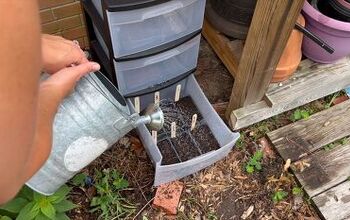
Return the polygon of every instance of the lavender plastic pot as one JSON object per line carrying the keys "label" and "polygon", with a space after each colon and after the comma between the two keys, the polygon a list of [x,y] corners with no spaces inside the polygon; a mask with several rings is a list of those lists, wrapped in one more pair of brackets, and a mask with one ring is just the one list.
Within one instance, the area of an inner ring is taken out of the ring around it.
{"label": "lavender plastic pot", "polygon": [[350,54],[350,22],[342,22],[331,18],[326,16],[321,13],[306,1],[305,1],[302,12],[305,18],[306,22],[306,28],[310,31],[317,35],[335,49],[335,53],[331,54],[327,52],[314,42],[306,37],[304,36],[302,48],[304,55],[310,59],[317,62],[322,63],[332,63]]}

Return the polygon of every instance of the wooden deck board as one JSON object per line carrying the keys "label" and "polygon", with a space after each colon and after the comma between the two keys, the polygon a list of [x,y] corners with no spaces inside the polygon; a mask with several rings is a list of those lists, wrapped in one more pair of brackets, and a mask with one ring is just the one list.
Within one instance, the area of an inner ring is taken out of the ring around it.
{"label": "wooden deck board", "polygon": [[307,59],[302,61],[298,69],[291,79],[285,81],[282,85],[278,84],[271,84],[267,92],[264,100],[233,111],[231,115],[231,125],[235,130],[246,127],[250,125],[305,104],[346,88],[350,85],[350,57],[346,57],[333,64],[317,64]]}
{"label": "wooden deck board", "polygon": [[350,219],[350,181],[345,181],[339,185],[329,190],[328,190],[321,194],[314,197],[313,200],[315,204],[325,219],[330,220],[343,220]]}
{"label": "wooden deck board", "polygon": [[[291,159],[298,162],[304,162],[304,164],[308,164],[303,171],[295,169],[293,171],[297,179],[325,219],[350,219],[350,183],[349,179],[350,173],[350,143],[334,142],[335,141],[350,135],[350,100],[349,100],[312,115],[309,119],[301,120],[266,134],[284,160]],[[323,147],[333,142],[333,149],[329,150]]]}
{"label": "wooden deck board", "polygon": [[301,172],[295,171],[296,176],[310,197],[312,197],[325,191],[339,184],[348,179],[350,175],[350,144],[346,144],[344,145],[340,145],[331,150],[322,150],[307,157],[303,161],[307,162],[310,166]]}
{"label": "wooden deck board", "polygon": [[290,159],[293,161],[300,159],[301,156],[306,156],[306,154],[310,154],[316,150],[336,140],[344,137],[350,135],[350,99],[340,104],[313,115],[308,119],[299,121],[281,128],[269,133],[268,136],[271,141],[279,153],[285,160]]}

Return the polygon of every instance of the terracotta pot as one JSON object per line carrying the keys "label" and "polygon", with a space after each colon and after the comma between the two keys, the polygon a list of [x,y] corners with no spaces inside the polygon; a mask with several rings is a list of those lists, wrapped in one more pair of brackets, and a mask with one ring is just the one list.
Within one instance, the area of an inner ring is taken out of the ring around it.
{"label": "terracotta pot", "polygon": [[[280,82],[285,80],[289,78],[294,73],[298,66],[300,62],[302,57],[301,46],[302,46],[303,34],[297,30],[295,29],[294,29],[291,34],[288,41],[286,46],[277,66],[275,74],[274,74],[271,82]],[[305,21],[302,15],[300,15],[297,21],[297,22],[303,26],[305,26]]]}

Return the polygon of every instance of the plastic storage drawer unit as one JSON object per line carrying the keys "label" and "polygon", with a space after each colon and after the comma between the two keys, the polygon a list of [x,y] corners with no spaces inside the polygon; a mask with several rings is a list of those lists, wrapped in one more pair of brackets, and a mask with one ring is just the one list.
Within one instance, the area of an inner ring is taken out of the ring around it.
{"label": "plastic storage drawer unit", "polygon": [[95,34],[96,38],[102,48],[104,52],[108,58],[109,59],[110,59],[109,55],[109,51],[104,39],[102,35],[96,26],[93,23],[93,27]]}
{"label": "plastic storage drawer unit", "polygon": [[118,62],[114,61],[119,91],[125,96],[135,93],[177,77],[182,74],[192,70],[196,68],[201,36],[200,34],[195,37],[175,48],[152,56],[128,61],[124,61]]}
{"label": "plastic storage drawer unit", "polygon": [[[159,91],[161,99],[170,99],[174,100],[177,85],[181,84],[181,97],[190,96],[203,118],[203,119],[208,126],[220,146],[219,149],[207,152],[191,159],[186,161],[167,165],[162,165],[162,161],[163,157],[150,132],[144,125],[140,125],[137,129],[137,131],[149,156],[152,161],[155,168],[155,176],[154,185],[158,185],[178,179],[194,173],[208,166],[225,157],[229,153],[239,137],[239,133],[233,133],[225,124],[215,111],[203,93],[192,73],[191,75],[172,86],[166,88]],[[149,99],[149,95],[138,97],[141,103],[143,103],[145,107],[153,101]],[[131,109],[134,109],[134,98],[128,98],[127,102]]]}
{"label": "plastic storage drawer unit", "polygon": [[[146,51],[162,51],[162,47],[166,49],[180,39],[189,37],[194,33],[200,31],[203,23],[205,4],[206,0],[173,0],[151,6],[132,10],[131,7],[127,10],[118,6],[118,1],[115,1],[114,6],[106,8],[106,12],[113,50],[114,58],[121,58],[130,56],[139,57],[138,53],[142,53]],[[102,13],[101,4],[99,0],[92,1],[99,12]],[[106,4],[112,4],[111,1],[107,1]]]}

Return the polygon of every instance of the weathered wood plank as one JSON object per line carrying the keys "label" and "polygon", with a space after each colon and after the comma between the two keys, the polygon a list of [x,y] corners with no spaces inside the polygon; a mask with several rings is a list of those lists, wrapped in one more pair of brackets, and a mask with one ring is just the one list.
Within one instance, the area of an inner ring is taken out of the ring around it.
{"label": "weathered wood plank", "polygon": [[228,108],[225,116],[229,119],[232,110],[260,101],[263,97],[269,85],[278,62],[299,14],[305,0],[258,0],[243,52],[238,69]]}
{"label": "weathered wood plank", "polygon": [[309,154],[322,147],[336,140],[344,137],[350,135],[350,131],[349,127],[350,123],[350,100],[349,100],[332,107],[328,109],[315,114],[308,119],[299,121],[276,130],[267,134],[267,135],[279,153],[285,160],[290,159],[293,161],[298,160],[301,156],[305,156],[305,154]]}
{"label": "weathered wood plank", "polygon": [[[269,101],[268,102],[262,101],[233,111],[231,115],[231,125],[236,130],[245,127],[281,113],[292,109],[318,99],[343,89],[350,85],[350,57],[346,57],[333,64],[317,64],[309,60],[302,61],[298,69],[292,78],[284,82],[282,86],[278,84],[270,84],[266,97]],[[269,107],[268,103],[272,103],[273,105]]]}
{"label": "weathered wood plank", "polygon": [[[272,84],[269,88],[266,96],[273,105],[280,104],[286,102],[290,103],[299,102],[305,103],[304,99],[308,99],[305,101],[313,100],[318,97],[322,97],[340,90],[349,85],[350,81],[343,81],[338,79],[346,76],[350,76],[350,58],[346,57],[335,64],[319,64],[307,59],[300,65],[295,76],[291,79],[285,82],[281,86],[278,84]],[[287,96],[289,100],[285,100]]]}
{"label": "weathered wood plank", "polygon": [[299,171],[294,171],[297,178],[306,191],[310,197],[312,197],[329,189],[336,185],[337,185],[348,179],[350,175],[350,144],[346,144],[344,145],[340,145],[331,150],[322,150],[311,155],[303,160],[304,161],[311,165],[301,172]]}
{"label": "weathered wood plank", "polygon": [[325,219],[330,220],[343,220],[350,219],[350,181],[347,181],[326,191],[319,195],[312,198],[315,204]]}
{"label": "weathered wood plank", "polygon": [[[203,26],[202,33],[205,38],[214,50],[215,51],[217,55],[234,78],[238,68],[239,59],[236,58],[241,56],[239,55],[233,55],[237,52],[232,48],[229,46],[230,42],[228,38],[224,36],[214,29],[210,23],[205,19],[204,22]],[[238,52],[238,54],[242,53]]]}

